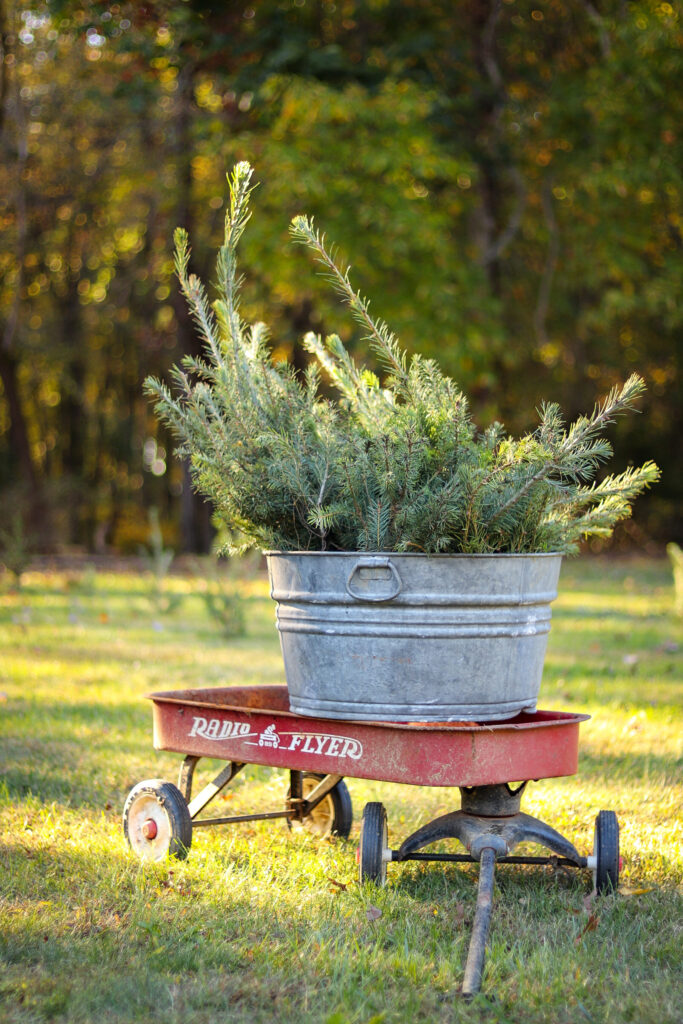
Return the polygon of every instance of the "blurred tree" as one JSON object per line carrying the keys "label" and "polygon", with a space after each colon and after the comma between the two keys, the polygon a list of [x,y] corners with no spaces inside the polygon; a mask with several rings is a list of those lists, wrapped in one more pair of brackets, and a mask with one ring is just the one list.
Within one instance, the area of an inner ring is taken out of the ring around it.
{"label": "blurred tree", "polygon": [[[272,111],[273,67],[285,65],[297,84],[286,89],[289,137],[297,187],[306,184],[309,210],[319,201],[325,224],[360,265],[364,286],[386,304],[381,310],[408,342],[439,357],[475,397],[484,417],[500,415],[516,430],[527,426],[540,394],[556,396],[573,416],[635,365],[646,374],[651,389],[645,421],[620,425],[615,439],[636,458],[661,451],[666,480],[648,498],[650,530],[681,531],[675,508],[680,499],[681,407],[679,384],[681,244],[680,222],[681,150],[677,108],[682,65],[678,16],[668,3],[605,3],[599,13],[592,3],[539,5],[523,0],[485,0],[464,4],[398,0],[370,5],[348,3],[316,24],[321,5],[309,5],[295,29],[308,31],[308,47],[286,47],[286,19],[282,14],[262,65],[245,69]],[[429,156],[411,167],[420,197],[417,231],[408,225],[402,246],[395,230],[407,205],[393,172],[402,167],[386,137]],[[330,116],[336,100],[317,101],[310,79],[324,80],[316,55],[342,53],[324,84],[347,94],[352,80],[368,99],[355,97],[347,131]],[[382,88],[397,118],[393,128],[364,130]],[[281,117],[268,131],[266,167],[278,166],[275,150],[283,134]],[[414,84],[424,105],[402,110],[397,98]],[[393,183],[393,197],[370,186],[372,159],[379,165],[379,179]],[[364,221],[354,182],[375,214]],[[369,223],[381,238],[369,248],[366,229]],[[292,101],[293,90],[301,96],[299,128]],[[402,297],[411,308],[408,323],[402,319]],[[388,276],[387,262],[402,254]],[[261,20],[264,37],[274,30]]]}
{"label": "blurred tree", "polygon": [[355,279],[409,347],[436,356],[470,393],[482,421],[499,415],[516,431],[528,426],[540,397],[557,398],[572,415],[633,368],[645,374],[651,388],[647,416],[620,427],[615,440],[636,459],[657,456],[665,478],[637,515],[647,532],[673,537],[682,423],[678,379],[681,154],[676,104],[681,58],[677,13],[666,2],[534,4],[532,0],[371,0],[266,0],[252,5],[150,0],[146,3],[0,3],[0,380],[0,488],[8,503],[19,489],[33,496],[33,522],[44,526],[52,509],[52,539],[135,549],[145,538],[144,506],[159,506],[164,524],[179,523],[185,548],[208,547],[208,513],[190,493],[184,469],[168,456],[169,441],[140,395],[145,374],[158,373],[199,344],[173,282],[170,237],[176,223],[192,233],[194,266],[207,280],[222,231],[225,169],[245,157],[257,167],[259,215],[246,242],[247,314],[271,323],[276,349],[303,365],[298,340],[305,330],[337,330],[353,345],[352,325],[286,238],[293,213],[312,212],[353,263]]}
{"label": "blurred tree", "polygon": [[16,22],[13,11],[6,11],[4,4],[0,9],[0,137],[3,158],[5,195],[3,225],[3,248],[0,256],[2,312],[0,343],[0,376],[7,408],[6,430],[13,459],[11,467],[26,485],[37,486],[37,475],[29,439],[29,428],[20,393],[20,338],[19,334],[21,303],[29,231],[25,175],[28,156],[28,134],[26,112],[18,77],[11,69],[16,62]]}

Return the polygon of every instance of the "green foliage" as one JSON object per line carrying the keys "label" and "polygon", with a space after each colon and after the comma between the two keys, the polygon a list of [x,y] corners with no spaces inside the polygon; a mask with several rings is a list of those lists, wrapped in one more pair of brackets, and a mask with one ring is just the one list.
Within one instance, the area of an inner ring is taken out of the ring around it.
{"label": "green foliage", "polygon": [[188,274],[188,234],[176,231],[176,267],[182,289],[205,345],[205,359],[187,356],[173,374],[178,396],[156,379],[147,379],[147,391],[157,399],[156,411],[180,439],[182,454],[190,456],[196,487],[212,500],[228,528],[241,530],[249,542],[268,548],[445,552],[572,551],[584,536],[608,536],[616,522],[629,514],[631,500],[660,475],[653,461],[595,483],[596,472],[613,452],[602,431],[621,413],[633,409],[645,386],[635,374],[567,428],[556,403],[541,406],[539,427],[519,440],[507,436],[499,423],[479,433],[470,418],[467,399],[433,361],[416,354],[409,360],[385,322],[371,315],[368,301],[351,285],[348,268],[341,269],[332,250],[307,217],[295,216],[291,229],[294,241],[308,246],[364,331],[364,337],[388,372],[385,381],[355,363],[336,334],[323,340],[309,332],[304,345],[327,372],[339,396],[336,402],[320,396],[318,367],[310,368],[301,381],[288,363],[275,363],[266,345],[267,331],[263,324],[248,325],[240,318],[237,246],[247,221],[253,168],[242,161],[229,176],[230,200],[218,262],[219,298],[212,306],[198,277]]}
{"label": "green foliage", "polygon": [[407,350],[435,358],[469,395],[478,421],[502,419],[513,434],[525,433],[537,394],[553,394],[571,418],[635,367],[648,382],[649,416],[624,419],[611,436],[620,466],[654,456],[663,469],[663,483],[640,504],[632,538],[678,539],[681,476],[677,469],[683,404],[678,396],[681,250],[680,15],[672,5],[608,0],[603,4],[503,4],[431,3],[322,5],[265,0],[248,8],[200,3],[20,3],[0,6],[2,78],[0,101],[0,491],[11,508],[19,491],[33,538],[42,547],[63,543],[136,549],[147,506],[156,503],[182,524],[182,546],[207,548],[209,531],[189,528],[187,500],[179,517],[185,470],[177,461],[146,458],[149,443],[170,447],[144,406],[138,382],[193,350],[185,314],[172,295],[173,264],[165,241],[176,223],[192,231],[194,268],[207,281],[222,227],[221,168],[247,157],[267,169],[259,196],[261,217],[249,230],[243,257],[250,270],[241,305],[246,320],[267,319],[282,354],[301,370],[305,359],[297,340],[307,332],[337,332],[355,356],[354,324],[336,325],[337,297],[286,254],[279,230],[300,207],[312,213],[354,260],[355,276],[370,294],[383,294],[393,327]]}
{"label": "green foliage", "polygon": [[174,557],[173,550],[165,547],[163,535],[160,524],[158,508],[150,508],[148,513],[149,531],[148,538],[149,542],[147,547],[140,546],[139,553],[145,563],[147,569],[156,579],[161,580],[167,576]]}
{"label": "green foliage", "polygon": [[244,636],[246,632],[246,606],[239,582],[232,573],[227,575],[217,563],[217,559],[213,558],[206,572],[206,579],[202,581],[196,592],[203,602],[208,614],[224,638],[235,638]]}
{"label": "green foliage", "polygon": [[148,539],[148,546],[140,546],[139,553],[150,576],[149,601],[152,608],[158,614],[165,614],[173,612],[182,603],[182,595],[175,593],[169,592],[165,585],[174,556],[174,550],[164,547],[164,539],[160,524],[158,509],[152,507],[148,513],[149,528]]}

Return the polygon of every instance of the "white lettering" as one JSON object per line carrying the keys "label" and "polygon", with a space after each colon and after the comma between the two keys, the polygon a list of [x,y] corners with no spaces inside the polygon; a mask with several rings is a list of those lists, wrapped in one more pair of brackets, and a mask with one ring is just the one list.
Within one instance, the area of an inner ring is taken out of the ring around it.
{"label": "white lettering", "polygon": [[349,757],[355,760],[359,759],[362,755],[362,746],[358,740],[351,738],[345,738],[343,746],[339,756],[342,757]]}
{"label": "white lettering", "polygon": [[[274,722],[259,733],[252,731],[249,723],[213,718],[209,720],[202,716],[193,716],[193,723],[188,736],[202,737],[208,740],[215,741],[244,738],[249,745],[282,749],[320,756],[358,760],[362,757],[363,749],[362,745],[356,738],[326,734],[285,733],[279,735]],[[280,747],[286,735],[289,740],[288,746]]]}
{"label": "white lettering", "polygon": [[223,720],[216,718],[209,720],[202,716],[194,716],[192,727],[188,735],[191,737],[198,736],[214,741],[218,741],[240,737],[247,737],[252,735],[249,723],[242,723],[231,720]]}
{"label": "white lettering", "polygon": [[289,745],[286,749],[290,751],[298,750],[302,753],[339,758],[349,757],[355,760],[361,759],[363,751],[362,744],[354,738],[341,736],[337,737],[326,734],[307,734],[291,733]]}

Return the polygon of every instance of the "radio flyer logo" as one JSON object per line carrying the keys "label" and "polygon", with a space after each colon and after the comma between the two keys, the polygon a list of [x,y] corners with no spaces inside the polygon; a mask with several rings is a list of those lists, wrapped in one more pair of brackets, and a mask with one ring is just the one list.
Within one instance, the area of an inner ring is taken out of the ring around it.
{"label": "radio flyer logo", "polygon": [[277,732],[274,724],[272,724],[263,731],[259,737],[258,744],[259,746],[277,748],[280,746],[280,738]]}
{"label": "radio flyer logo", "polygon": [[303,754],[310,754],[338,758],[350,758],[357,761],[362,755],[362,744],[356,738],[316,733],[286,732],[278,733],[274,724],[264,730],[256,741],[250,738],[246,740],[246,744],[278,748],[282,751],[298,751]]}
{"label": "radio flyer logo", "polygon": [[218,718],[208,719],[202,716],[194,716],[192,727],[189,733],[190,737],[196,736],[215,741],[238,737],[242,738],[253,734],[248,723],[241,723],[229,720],[222,720]]}
{"label": "radio flyer logo", "polygon": [[324,733],[278,732],[274,722],[260,731],[254,731],[249,723],[224,720],[217,718],[208,719],[202,716],[194,716],[192,726],[189,733],[190,737],[199,737],[212,741],[220,741],[228,739],[241,740],[246,744],[263,748],[277,749],[283,752],[296,751],[301,753],[343,759],[359,760],[363,751],[362,743],[353,737],[333,735]]}

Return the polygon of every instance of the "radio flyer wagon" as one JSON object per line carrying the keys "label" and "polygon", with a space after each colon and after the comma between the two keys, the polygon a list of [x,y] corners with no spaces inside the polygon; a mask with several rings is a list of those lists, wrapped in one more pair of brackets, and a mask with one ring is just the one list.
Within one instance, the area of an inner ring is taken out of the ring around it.
{"label": "radio flyer wagon", "polygon": [[[619,869],[619,830],[615,812],[602,810],[596,818],[593,850],[589,856],[580,855],[572,843],[550,826],[520,810],[521,798],[528,781],[575,774],[577,768],[579,725],[588,715],[540,710],[495,723],[423,723],[361,722],[305,717],[291,713],[286,685],[252,686],[152,693],[155,749],[184,753],[177,786],[157,778],[138,783],[128,796],[123,813],[124,833],[133,851],[145,861],[187,856],[195,828],[267,819],[283,819],[305,825],[322,836],[332,833],[347,839],[352,825],[352,804],[344,777],[360,778],[422,786],[460,788],[461,807],[422,826],[396,849],[390,847],[386,810],[380,802],[365,805],[358,854],[359,880],[385,884],[388,864],[410,861],[479,862],[478,897],[462,991],[468,997],[480,990],[492,905],[495,863],[551,865],[592,870],[595,889],[600,893],[617,889]],[[290,786],[281,809],[218,817],[201,816],[210,803],[248,763],[290,770]],[[226,761],[225,767],[197,794],[192,796],[194,768],[202,757]],[[515,856],[512,851],[524,840],[539,844],[550,852],[548,856]],[[426,848],[443,839],[458,839],[467,853],[429,852]]]}

